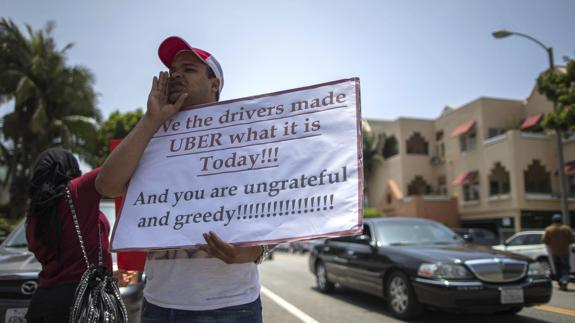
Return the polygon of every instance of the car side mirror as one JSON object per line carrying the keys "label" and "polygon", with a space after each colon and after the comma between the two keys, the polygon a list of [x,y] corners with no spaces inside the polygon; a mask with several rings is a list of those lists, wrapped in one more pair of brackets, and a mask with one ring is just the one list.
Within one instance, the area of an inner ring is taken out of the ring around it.
{"label": "car side mirror", "polygon": [[467,242],[471,243],[473,242],[473,238],[472,236],[468,234],[464,234],[462,238]]}
{"label": "car side mirror", "polygon": [[356,242],[364,244],[369,244],[371,241],[371,237],[368,235],[360,235],[355,238],[355,240]]}

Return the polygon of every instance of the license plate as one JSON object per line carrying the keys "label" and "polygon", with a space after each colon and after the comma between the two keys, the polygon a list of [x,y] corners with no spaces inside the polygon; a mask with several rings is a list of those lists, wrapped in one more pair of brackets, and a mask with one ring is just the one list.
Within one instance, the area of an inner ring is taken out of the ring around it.
{"label": "license plate", "polygon": [[521,288],[504,288],[499,291],[501,291],[500,296],[502,305],[503,304],[510,304],[523,303],[524,301],[524,296],[523,289]]}
{"label": "license plate", "polygon": [[6,310],[5,317],[5,323],[26,323],[26,319],[25,317],[27,312],[27,308],[11,308]]}

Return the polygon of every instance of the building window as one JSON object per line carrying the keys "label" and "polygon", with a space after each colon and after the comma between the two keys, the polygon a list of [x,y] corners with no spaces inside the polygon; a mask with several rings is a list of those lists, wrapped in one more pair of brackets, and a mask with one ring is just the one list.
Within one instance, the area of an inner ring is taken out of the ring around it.
{"label": "building window", "polygon": [[410,154],[428,155],[428,143],[425,139],[420,133],[416,132],[407,140],[406,145],[407,149],[407,153]]}
{"label": "building window", "polygon": [[441,141],[443,140],[444,132],[443,130],[439,130],[441,131],[437,131],[436,134],[436,141]]}
{"label": "building window", "polygon": [[436,132],[436,136],[435,155],[439,160],[443,160],[445,156],[445,145],[443,141],[444,134],[443,130]]}
{"label": "building window", "polygon": [[382,154],[385,159],[389,158],[398,154],[399,149],[398,148],[398,142],[395,136],[390,136],[392,137],[386,138],[383,148],[383,150]]}
{"label": "building window", "polygon": [[438,178],[438,190],[437,192],[442,195],[447,195],[447,180],[446,175],[439,175]]}
{"label": "building window", "polygon": [[521,131],[528,132],[540,133],[544,132],[544,130],[541,124],[541,122],[544,117],[544,113],[539,113],[541,114],[534,115],[529,117],[524,120],[521,126]]}
{"label": "building window", "polygon": [[489,128],[488,130],[488,134],[487,139],[501,135],[505,134],[505,129],[497,128]]}
{"label": "building window", "polygon": [[463,189],[464,201],[478,201],[480,198],[480,190],[479,181],[463,184]]}
{"label": "building window", "polygon": [[468,133],[464,134],[459,137],[460,141],[460,146],[461,152],[464,152],[473,150],[476,148],[477,134],[477,133],[474,127],[473,129],[468,132]]}
{"label": "building window", "polygon": [[508,194],[510,191],[510,178],[509,173],[501,163],[497,162],[493,168],[489,176],[489,195],[492,196],[504,194]]}
{"label": "building window", "polygon": [[438,144],[438,156],[442,158],[446,157],[445,156],[445,144],[442,142]]}
{"label": "building window", "polygon": [[407,192],[409,196],[414,195],[423,195],[431,193],[431,188],[429,184],[424,180],[422,176],[416,176],[411,182],[408,186]]}
{"label": "building window", "polygon": [[569,196],[571,197],[575,197],[575,175],[573,175],[568,177],[568,186]]}
{"label": "building window", "polygon": [[534,160],[524,172],[525,190],[528,193],[536,193],[551,194],[551,179],[550,172],[546,171],[545,167],[541,164],[539,160]]}
{"label": "building window", "polygon": [[535,126],[524,129],[521,129],[522,132],[535,133],[539,134],[543,134],[545,131],[545,129],[540,125],[535,125]]}

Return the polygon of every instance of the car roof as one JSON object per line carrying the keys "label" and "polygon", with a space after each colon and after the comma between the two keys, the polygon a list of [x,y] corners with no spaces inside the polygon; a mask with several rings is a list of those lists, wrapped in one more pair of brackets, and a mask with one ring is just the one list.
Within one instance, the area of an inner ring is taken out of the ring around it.
{"label": "car roof", "polygon": [[533,234],[543,234],[544,232],[544,230],[530,230],[526,231],[521,231],[514,234],[516,235]]}
{"label": "car roof", "polygon": [[413,217],[381,217],[379,218],[371,218],[363,219],[364,224],[365,223],[377,223],[381,222],[396,223],[431,223],[442,224],[438,222],[433,220],[426,219]]}

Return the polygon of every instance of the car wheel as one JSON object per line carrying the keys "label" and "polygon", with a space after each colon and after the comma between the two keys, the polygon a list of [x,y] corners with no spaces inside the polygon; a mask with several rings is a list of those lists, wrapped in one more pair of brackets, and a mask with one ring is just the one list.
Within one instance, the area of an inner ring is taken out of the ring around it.
{"label": "car wheel", "polygon": [[316,266],[316,286],[319,291],[323,293],[332,293],[335,287],[335,284],[329,281],[327,275],[327,271],[325,266],[322,262],[318,262]]}
{"label": "car wheel", "polygon": [[390,310],[395,317],[402,319],[412,319],[418,316],[423,311],[423,307],[418,301],[407,276],[401,272],[397,271],[391,274],[387,280],[386,289],[386,300]]}

